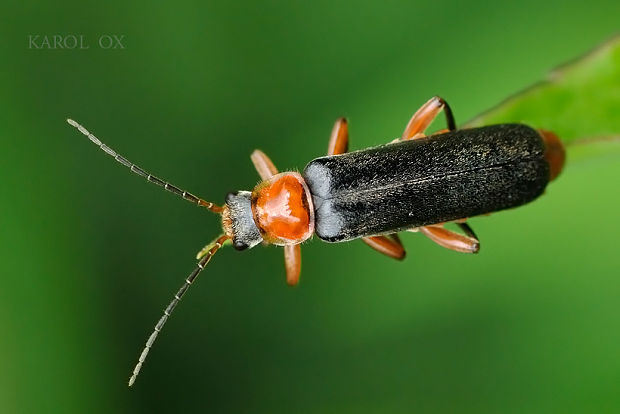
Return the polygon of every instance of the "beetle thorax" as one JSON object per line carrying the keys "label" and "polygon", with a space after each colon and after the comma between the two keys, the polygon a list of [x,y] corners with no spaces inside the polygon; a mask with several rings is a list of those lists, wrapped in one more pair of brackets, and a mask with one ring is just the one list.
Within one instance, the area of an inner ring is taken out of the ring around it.
{"label": "beetle thorax", "polygon": [[262,182],[255,187],[252,193],[252,211],[255,222],[264,240],[269,243],[279,245],[289,245],[301,243],[311,237],[314,231],[314,211],[310,192],[304,180],[300,174],[295,172],[287,172],[276,175],[269,179]]}

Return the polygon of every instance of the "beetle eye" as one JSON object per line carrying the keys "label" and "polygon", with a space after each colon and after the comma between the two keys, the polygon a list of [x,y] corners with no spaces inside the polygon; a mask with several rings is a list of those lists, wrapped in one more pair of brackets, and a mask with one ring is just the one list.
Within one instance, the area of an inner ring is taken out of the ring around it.
{"label": "beetle eye", "polygon": [[239,240],[238,240],[233,243],[233,246],[236,250],[241,251],[247,249],[249,246],[245,243]]}
{"label": "beetle eye", "polygon": [[225,200],[227,203],[234,200],[235,196],[237,196],[238,192],[239,191],[234,191],[236,192],[228,192],[225,198]]}

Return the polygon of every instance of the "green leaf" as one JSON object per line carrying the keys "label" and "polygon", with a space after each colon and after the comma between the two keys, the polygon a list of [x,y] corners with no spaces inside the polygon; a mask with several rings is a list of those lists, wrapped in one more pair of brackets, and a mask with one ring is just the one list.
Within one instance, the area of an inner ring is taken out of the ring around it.
{"label": "green leaf", "polygon": [[589,157],[594,154],[600,155],[620,152],[620,36],[616,36],[582,57],[551,72],[545,80],[513,96],[469,122],[465,127],[472,127],[498,123],[519,122],[538,128],[554,131],[566,145],[571,154],[572,159]]}

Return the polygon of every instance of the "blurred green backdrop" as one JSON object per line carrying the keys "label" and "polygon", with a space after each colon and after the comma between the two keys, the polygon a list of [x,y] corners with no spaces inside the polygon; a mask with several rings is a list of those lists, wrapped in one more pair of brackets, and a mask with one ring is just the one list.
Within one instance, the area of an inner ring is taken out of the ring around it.
{"label": "blurred green backdrop", "polygon": [[[281,249],[258,247],[249,252],[222,251],[179,307],[156,344],[133,390],[125,385],[140,350],[162,310],[194,264],[193,254],[220,231],[217,218],[127,173],[64,122],[69,115],[84,124],[109,145],[148,170],[203,197],[220,202],[227,191],[251,188],[258,180],[248,156],[257,146],[270,155],[280,170],[302,168],[308,160],[324,154],[333,120],[340,115],[349,117],[352,150],[380,144],[400,134],[411,114],[434,93],[448,99],[460,124],[545,75],[547,71],[617,33],[620,4],[616,0],[491,2],[348,2],[174,2],[164,6],[148,2],[8,2],[0,15],[2,158],[0,333],[0,413],[214,412],[219,413],[618,412],[620,405],[620,261],[617,242],[620,162],[616,158],[571,164],[540,200],[522,208],[471,221],[484,246],[478,256],[466,256],[442,249],[417,234],[403,235],[409,258],[400,264],[373,252],[360,242],[331,246],[316,240],[305,245],[301,285],[292,289],[285,285]],[[28,35],[85,35],[87,50],[30,49]],[[96,43],[100,35],[123,36],[124,50],[103,50]]]}

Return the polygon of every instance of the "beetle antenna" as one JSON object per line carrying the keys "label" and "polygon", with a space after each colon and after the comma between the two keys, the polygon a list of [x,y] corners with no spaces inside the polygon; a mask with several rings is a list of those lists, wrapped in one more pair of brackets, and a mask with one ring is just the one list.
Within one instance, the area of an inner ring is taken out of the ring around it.
{"label": "beetle antenna", "polygon": [[189,288],[193,283],[199,274],[209,262],[214,255],[226,241],[231,237],[227,235],[222,235],[212,243],[213,245],[206,253],[198,263],[197,266],[185,280],[183,284],[164,311],[164,313],[155,326],[153,331],[149,337],[140,355],[137,363],[128,382],[130,388],[134,383],[151,348],[161,330],[167,321],[173,311]]}
{"label": "beetle antenna", "polygon": [[67,119],[67,122],[78,130],[103,151],[114,158],[118,162],[128,168],[134,173],[159,186],[164,188],[164,189],[181,197],[186,200],[206,208],[215,213],[221,213],[224,208],[211,202],[206,201],[186,191],[182,190],[175,186],[154,176],[131,162],[103,143],[95,136],[84,127],[72,119]]}

